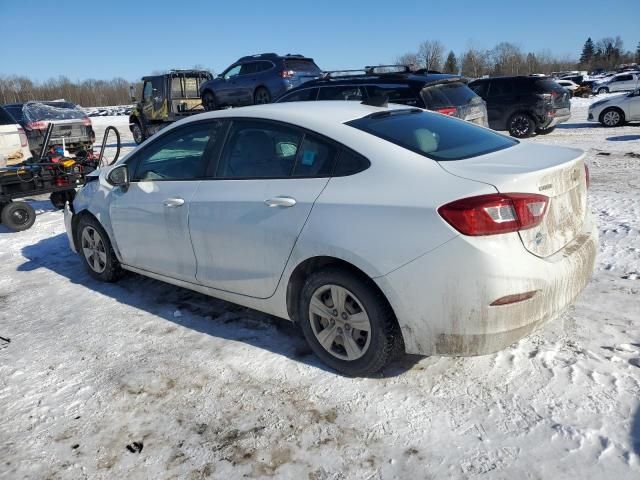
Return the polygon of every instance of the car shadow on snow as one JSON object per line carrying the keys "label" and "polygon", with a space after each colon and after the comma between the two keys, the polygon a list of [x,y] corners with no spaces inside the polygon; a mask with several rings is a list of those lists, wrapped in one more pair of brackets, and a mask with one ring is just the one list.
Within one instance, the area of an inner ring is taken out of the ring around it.
{"label": "car shadow on snow", "polygon": [[614,136],[606,138],[607,141],[629,141],[640,140],[640,135],[621,135],[619,136]]}
{"label": "car shadow on snow", "polygon": [[[66,278],[81,288],[89,288],[122,303],[147,312],[190,329],[216,337],[245,343],[326,371],[337,373],[325,365],[312,353],[298,327],[292,322],[202,294],[129,272],[119,282],[110,284],[97,281],[88,275],[80,257],[69,250],[66,233],[45,238],[33,245],[25,246],[21,251],[27,261],[18,267],[18,271],[25,272],[46,268]],[[387,378],[399,375],[410,369],[424,357],[408,355],[390,365],[382,372],[372,377],[377,378]]]}
{"label": "car shadow on snow", "polygon": [[591,123],[564,123],[556,126],[556,128],[563,130],[566,129],[577,129],[590,128],[594,128],[599,126],[599,124]]}
{"label": "car shadow on snow", "polygon": [[634,417],[632,421],[631,430],[631,443],[632,449],[636,454],[640,456],[640,405],[636,411]]}

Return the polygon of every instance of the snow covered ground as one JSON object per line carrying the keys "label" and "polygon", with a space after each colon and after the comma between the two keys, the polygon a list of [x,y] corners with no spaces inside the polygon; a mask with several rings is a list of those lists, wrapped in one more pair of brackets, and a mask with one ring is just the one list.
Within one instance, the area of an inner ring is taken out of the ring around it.
{"label": "snow covered ground", "polygon": [[[572,120],[552,133],[529,141],[579,147],[587,150],[591,174],[590,202],[598,218],[601,241],[595,276],[573,307],[541,330],[498,354],[474,358],[406,357],[375,378],[349,379],[329,371],[311,354],[300,334],[287,322],[136,275],[110,286],[89,279],[79,258],[68,251],[61,212],[53,211],[46,199],[34,201],[40,215],[32,230],[12,234],[0,225],[0,338],[0,370],[0,478],[215,478],[268,477],[306,479],[475,478],[640,478],[640,124],[610,130],[585,122],[589,99],[574,99]],[[106,125],[115,124],[124,135],[125,151],[134,147],[124,117],[94,117],[98,138]]]}

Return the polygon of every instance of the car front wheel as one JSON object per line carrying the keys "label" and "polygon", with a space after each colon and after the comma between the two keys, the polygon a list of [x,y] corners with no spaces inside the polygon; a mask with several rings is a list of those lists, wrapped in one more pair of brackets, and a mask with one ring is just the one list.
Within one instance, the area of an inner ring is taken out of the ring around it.
{"label": "car front wheel", "polygon": [[120,265],[116,257],[107,234],[98,221],[94,218],[88,215],[84,215],[79,221],[77,232],[78,239],[76,243],[89,273],[93,277],[99,280],[107,282],[112,282],[116,280],[121,276],[122,272]]}
{"label": "car front wheel", "polygon": [[608,108],[603,111],[600,116],[600,122],[606,127],[614,127],[621,126],[625,123],[624,114],[619,109],[615,108]]}
{"label": "car front wheel", "polygon": [[260,87],[255,91],[254,96],[254,104],[266,104],[271,102],[271,96],[269,92],[266,88],[262,87]]}
{"label": "car front wheel", "polygon": [[604,87],[603,88],[599,88],[597,91],[597,94],[605,94],[609,93],[609,92],[608,88]]}
{"label": "car front wheel", "polygon": [[381,293],[365,280],[349,271],[335,268],[330,268],[310,275],[302,289],[299,308],[301,326],[306,339],[314,353],[325,363],[339,372],[351,376],[366,376],[379,371],[404,350],[404,346],[401,333],[393,312]]}
{"label": "car front wheel", "polygon": [[203,94],[202,99],[202,104],[205,110],[208,111],[212,111],[216,109],[216,104],[215,97],[213,93],[209,91],[207,91]]}
{"label": "car front wheel", "polygon": [[516,113],[510,117],[507,125],[510,135],[517,138],[527,138],[533,135],[537,127],[534,119],[529,115],[525,113]]}

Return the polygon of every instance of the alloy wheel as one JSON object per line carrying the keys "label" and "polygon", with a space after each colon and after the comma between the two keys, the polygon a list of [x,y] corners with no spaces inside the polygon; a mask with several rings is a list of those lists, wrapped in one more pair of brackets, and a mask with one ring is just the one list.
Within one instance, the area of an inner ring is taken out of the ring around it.
{"label": "alloy wheel", "polygon": [[266,104],[270,102],[270,97],[268,92],[264,89],[260,89],[256,92],[255,99],[255,103],[258,104]]}
{"label": "alloy wheel", "polygon": [[610,110],[603,115],[603,123],[608,126],[617,126],[620,122],[621,118],[619,112],[615,110]]}
{"label": "alloy wheel", "polygon": [[92,270],[97,273],[101,273],[105,270],[107,261],[105,245],[101,236],[93,227],[88,226],[83,229],[81,240],[81,246],[83,254],[87,263]]}
{"label": "alloy wheel", "polygon": [[362,304],[354,294],[345,288],[337,285],[324,285],[313,293],[309,307],[309,317],[313,333],[322,347],[333,356],[342,360],[352,361],[362,357],[368,350],[371,337],[371,324],[368,316]]}
{"label": "alloy wheel", "polygon": [[512,120],[511,125],[511,130],[519,136],[523,136],[527,134],[531,127],[530,122],[528,118],[524,116],[517,116]]}

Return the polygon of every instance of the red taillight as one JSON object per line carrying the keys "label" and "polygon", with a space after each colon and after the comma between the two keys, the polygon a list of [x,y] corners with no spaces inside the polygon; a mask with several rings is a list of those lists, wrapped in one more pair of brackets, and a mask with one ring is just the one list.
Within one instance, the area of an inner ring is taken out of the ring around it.
{"label": "red taillight", "polygon": [[543,218],[548,204],[548,197],[537,194],[511,193],[507,194],[490,194],[467,198],[455,201],[442,206],[438,210],[439,214],[454,228],[464,235],[475,236],[489,235],[505,233],[528,229],[539,225]]}
{"label": "red taillight", "polygon": [[292,70],[282,70],[280,74],[282,78],[289,78],[294,76],[295,72]]}
{"label": "red taillight", "polygon": [[44,121],[38,121],[34,122],[30,122],[26,124],[26,128],[30,130],[35,130],[46,129],[48,125],[48,122]]}
{"label": "red taillight", "polygon": [[23,128],[19,127],[18,130],[19,135],[21,143],[21,147],[27,147],[28,145],[28,140],[25,132]]}
{"label": "red taillight", "polygon": [[589,169],[586,163],[584,164],[585,174],[586,187],[589,188],[590,184],[590,176]]}
{"label": "red taillight", "polygon": [[83,120],[83,125],[87,126],[91,126],[92,124],[91,119],[88,117],[84,117]]}
{"label": "red taillight", "polygon": [[436,109],[437,112],[446,115],[450,115],[448,116],[454,115],[457,111],[458,110],[454,107],[445,107],[447,108],[442,108]]}

